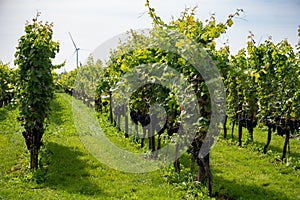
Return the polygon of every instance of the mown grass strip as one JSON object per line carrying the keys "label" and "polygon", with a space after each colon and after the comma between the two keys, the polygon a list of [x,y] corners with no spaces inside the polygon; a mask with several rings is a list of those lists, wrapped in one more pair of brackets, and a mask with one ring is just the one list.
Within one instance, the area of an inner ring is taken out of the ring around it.
{"label": "mown grass strip", "polygon": [[[207,197],[204,190],[189,183],[194,180],[188,175],[188,154],[182,158],[183,170],[180,176],[173,174],[169,168],[151,173],[139,174],[124,173],[110,168],[102,164],[90,154],[81,141],[75,125],[72,110],[72,97],[65,94],[56,94],[56,99],[52,104],[52,114],[49,119],[44,139],[45,144],[41,150],[41,169],[32,174],[28,170],[28,153],[26,153],[25,143],[21,134],[22,130],[17,120],[18,114],[18,109],[6,111],[4,107],[0,112],[0,149],[0,188],[0,199],[198,199],[203,199]],[[211,155],[211,162],[214,178],[214,191],[218,199],[300,199],[300,172],[279,162],[270,162],[270,158],[250,148],[241,148],[234,145],[228,145],[226,141],[220,140],[213,149]],[[125,139],[123,134],[104,121],[103,128],[110,141],[120,147],[134,152],[139,151],[131,139]],[[281,149],[281,137],[273,137],[274,141],[270,147],[272,150]],[[266,136],[265,132],[255,130],[254,140],[263,141]],[[299,154],[297,141],[293,141],[294,157]],[[194,198],[196,193],[198,197]]]}

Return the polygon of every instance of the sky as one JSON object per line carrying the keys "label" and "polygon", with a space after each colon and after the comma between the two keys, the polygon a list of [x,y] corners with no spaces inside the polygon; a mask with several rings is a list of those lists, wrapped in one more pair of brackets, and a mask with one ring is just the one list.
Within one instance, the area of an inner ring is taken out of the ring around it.
{"label": "sky", "polygon": [[[24,27],[27,19],[29,21],[36,16],[37,11],[42,12],[40,20],[54,22],[54,34],[53,39],[60,42],[60,51],[54,60],[55,65],[66,61],[66,66],[59,71],[68,71],[75,68],[76,64],[76,57],[74,54],[74,47],[68,33],[71,33],[77,46],[83,50],[79,50],[79,62],[84,63],[89,55],[100,45],[115,36],[130,30],[151,28],[152,24],[151,18],[147,15],[147,9],[145,5],[146,0],[0,0],[0,61],[7,63],[13,68],[14,55],[19,38],[24,34]],[[202,20],[208,19],[211,14],[215,14],[217,21],[221,22],[225,22],[228,15],[234,13],[238,7],[245,11],[242,15],[234,19],[234,25],[228,30],[226,34],[221,36],[217,42],[221,44],[228,40],[233,55],[240,49],[246,47],[247,37],[250,31],[254,34],[257,42],[262,42],[270,36],[272,36],[274,42],[278,42],[286,38],[294,47],[298,42],[297,30],[300,23],[300,0],[183,0],[150,0],[150,5],[155,8],[158,15],[166,22],[170,21],[174,16],[175,20],[185,8],[190,8],[197,6],[197,17]]]}

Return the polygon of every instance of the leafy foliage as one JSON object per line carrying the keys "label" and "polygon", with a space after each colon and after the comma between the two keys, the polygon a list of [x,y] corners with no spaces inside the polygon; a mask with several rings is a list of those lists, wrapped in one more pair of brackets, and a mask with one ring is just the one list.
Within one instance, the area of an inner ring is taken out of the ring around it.
{"label": "leafy foliage", "polygon": [[71,71],[60,74],[59,77],[58,84],[60,88],[61,88],[67,93],[81,100],[89,106],[94,106],[95,104],[94,103],[99,97],[96,96],[95,92],[97,87],[97,83],[99,78],[103,71],[102,67],[104,66],[100,60],[94,61],[94,59],[91,54],[87,59],[87,63],[83,65],[81,65],[77,68]]}
{"label": "leafy foliage", "polygon": [[[286,39],[278,43],[274,44],[270,38],[261,44],[257,45],[254,39],[254,35],[250,33],[247,45],[247,50],[243,49],[236,55],[230,57],[230,64],[231,68],[228,72],[225,82],[227,89],[228,115],[233,123],[239,123],[243,120],[255,121],[259,120],[261,124],[265,125],[269,128],[267,144],[264,149],[265,154],[271,139],[271,132],[277,129],[278,134],[283,135],[287,135],[283,149],[282,160],[286,157],[287,146],[289,145],[289,135],[292,128],[290,124],[298,120],[300,111],[299,106],[300,102],[299,97],[300,86],[299,71],[299,49],[296,53]],[[239,136],[239,143],[241,147],[240,134]],[[253,141],[253,134],[251,139]]]}
{"label": "leafy foliage", "polygon": [[10,103],[14,103],[13,98],[15,97],[16,87],[16,70],[8,68],[8,64],[3,64],[0,60],[0,107],[1,107]]}
{"label": "leafy foliage", "polygon": [[31,24],[27,23],[25,26],[25,34],[19,39],[19,43],[17,49],[15,63],[18,67],[18,79],[19,95],[21,118],[24,124],[25,130],[23,133],[27,147],[31,152],[31,169],[38,168],[38,151],[41,145],[41,141],[44,130],[44,122],[50,111],[50,103],[53,97],[54,91],[54,85],[51,71],[57,67],[61,67],[52,65],[52,61],[59,49],[59,43],[52,40],[53,31],[52,30],[53,25],[48,23],[37,22],[38,14]]}
{"label": "leafy foliage", "polygon": [[[155,8],[150,7],[148,0],[145,5],[147,6],[154,25],[153,30],[147,35],[132,32],[128,40],[120,45],[112,54],[108,66],[100,78],[97,90],[98,96],[107,96],[112,94],[112,92],[121,91],[117,96],[123,99],[122,88],[125,84],[128,88],[133,88],[139,82],[128,81],[121,79],[122,76],[131,72],[141,73],[141,77],[150,80],[155,83],[157,78],[151,75],[157,70],[161,69],[161,66],[165,66],[165,72],[168,65],[183,75],[175,77],[169,74],[159,77],[160,81],[169,81],[175,79],[188,83],[186,87],[194,91],[198,105],[195,109],[199,109],[200,117],[196,119],[194,124],[198,124],[196,130],[190,129],[188,130],[193,133],[197,132],[197,137],[193,139],[199,144],[202,143],[208,130],[210,120],[212,113],[212,107],[209,92],[211,92],[205,83],[205,79],[197,70],[193,65],[194,58],[189,59],[180,55],[184,54],[183,50],[190,51],[186,46],[194,44],[190,41],[195,41],[197,45],[205,49],[207,53],[213,57],[225,74],[228,69],[226,66],[226,55],[216,53],[216,45],[215,40],[229,28],[233,23],[232,18],[238,15],[243,10],[239,10],[234,14],[229,16],[225,23],[217,23],[214,16],[204,23],[195,17],[195,9],[190,10],[186,9],[179,19],[173,20],[167,25],[155,12]],[[172,113],[180,113],[174,118],[184,115],[185,111],[191,109],[189,106],[193,104],[191,100],[193,98],[179,92],[177,93],[172,91],[180,91],[174,83],[169,91],[162,87],[158,87],[154,84],[142,85],[129,99],[130,110],[137,110],[144,115],[148,114],[150,105],[158,104],[164,108],[168,116]],[[171,38],[172,32],[181,34],[191,40],[186,41],[183,37],[178,36]],[[213,70],[208,67],[205,70],[208,77],[213,74]],[[194,151],[199,152],[201,145],[194,145],[199,149]],[[159,48],[161,44],[165,44],[164,48]],[[151,69],[145,68],[149,65],[153,66]],[[179,104],[178,99],[185,99]],[[178,119],[173,118],[174,122],[179,121]],[[194,156],[198,159],[198,153]],[[197,63],[198,66],[203,63]],[[167,45],[165,41],[169,41]],[[190,55],[194,55],[189,51]]]}

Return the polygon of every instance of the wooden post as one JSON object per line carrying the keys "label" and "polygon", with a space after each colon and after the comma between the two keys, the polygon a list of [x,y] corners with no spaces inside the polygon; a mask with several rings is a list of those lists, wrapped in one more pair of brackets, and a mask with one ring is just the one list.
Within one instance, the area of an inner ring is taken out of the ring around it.
{"label": "wooden post", "polygon": [[124,105],[124,109],[121,109],[124,111],[125,121],[125,138],[128,138],[129,137],[128,128],[128,111],[127,113],[128,109],[127,106]]}
{"label": "wooden post", "polygon": [[268,125],[268,131],[267,142],[264,147],[263,153],[266,154],[267,152],[268,147],[270,143],[272,135],[272,129],[271,125]]}
{"label": "wooden post", "polygon": [[109,92],[109,97],[110,103],[109,108],[110,114],[109,119],[111,124],[113,124],[113,119],[112,104],[112,94],[113,93]]}

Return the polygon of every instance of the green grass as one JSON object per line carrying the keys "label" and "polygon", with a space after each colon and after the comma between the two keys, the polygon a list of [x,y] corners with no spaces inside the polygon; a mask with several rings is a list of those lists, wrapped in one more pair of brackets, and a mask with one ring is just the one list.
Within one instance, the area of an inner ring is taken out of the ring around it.
{"label": "green grass", "polygon": [[[281,155],[285,139],[285,136],[283,137],[273,133],[272,136],[271,142],[268,149]],[[263,146],[266,144],[267,138],[267,134],[266,129],[255,128],[254,143],[255,144],[259,146]],[[290,154],[289,156],[297,158],[300,158],[300,141],[295,138],[291,138],[290,141]]]}
{"label": "green grass", "polygon": [[215,190],[222,194],[226,194],[235,199],[300,199],[300,173],[292,168],[286,166],[280,162],[270,162],[268,157],[257,152],[249,151],[248,149],[235,146],[229,146],[224,142],[219,142],[212,151],[211,156],[212,160],[211,162],[214,176]]}
{"label": "green grass", "polygon": [[[242,134],[243,147],[245,147],[249,149],[256,149],[256,151],[263,153],[263,148],[267,141],[267,128],[265,127],[256,127],[254,130],[254,138],[253,142],[249,143],[247,142],[248,140],[248,132],[246,128],[243,128],[243,136]],[[300,169],[300,140],[296,139],[300,136],[298,133],[297,137],[291,138],[289,139],[290,153],[288,150],[287,155],[287,165],[293,165],[294,168]],[[272,138],[268,148],[268,152],[266,153],[274,160],[270,162],[272,162],[275,160],[280,160],[282,155],[283,146],[285,141],[285,136],[280,136],[275,132],[273,133],[272,134]],[[237,142],[237,127],[235,127],[233,139],[232,140],[231,130],[231,126],[228,122],[227,128],[230,129],[228,134],[227,137],[230,142],[235,141],[233,142]],[[221,132],[221,134],[221,139],[223,136]]]}
{"label": "green grass", "polygon": [[[53,112],[49,119],[47,129],[43,139],[45,144],[40,151],[40,160],[41,168],[33,173],[28,170],[29,155],[26,150],[24,141],[21,134],[23,130],[17,120],[18,114],[18,109],[0,108],[0,199],[194,199],[190,197],[199,190],[198,199],[203,199],[207,196],[199,197],[207,192],[205,187],[200,188],[190,183],[192,178],[186,176],[188,169],[184,167],[180,177],[172,172],[171,167],[153,172],[140,174],[136,173],[126,173],[115,170],[101,163],[89,153],[80,139],[78,130],[74,124],[74,117],[72,111],[72,97],[65,94],[56,94],[56,98],[52,105]],[[300,199],[300,172],[279,162],[272,158],[273,154],[264,155],[250,148],[240,148],[228,141],[220,140],[213,149],[211,155],[211,160],[214,182],[213,187],[218,199]],[[103,120],[102,125],[111,142],[122,148],[135,152],[144,150],[139,148],[129,139],[124,139],[122,134],[117,132],[115,128],[110,126]],[[284,139],[278,136],[274,136],[270,146],[271,150],[280,154]],[[254,143],[258,145],[266,141],[266,132],[256,129],[254,135]],[[299,157],[300,151],[300,141],[291,140],[291,156]],[[183,165],[187,165],[188,156],[184,155],[182,159]],[[82,104],[76,100],[75,104]]]}
{"label": "green grass", "polygon": [[[34,173],[30,173],[27,167],[29,155],[25,148],[25,143],[21,135],[21,131],[13,129],[16,133],[11,132],[0,135],[1,144],[0,159],[4,162],[1,162],[0,199],[178,199],[181,191],[176,191],[173,187],[164,180],[160,171],[149,173],[140,174],[124,173],[110,168],[102,164],[93,157],[85,148],[79,137],[73,121],[73,115],[71,111],[72,104],[72,98],[64,94],[57,94],[52,106],[53,113],[50,117],[50,123],[44,136],[44,145],[40,151],[42,168]],[[18,111],[14,110],[11,115],[6,116],[0,123],[1,130],[8,124],[18,123],[16,119]],[[115,133],[110,133],[110,140],[120,145],[123,144],[124,148],[133,147],[121,141],[124,139]]]}

